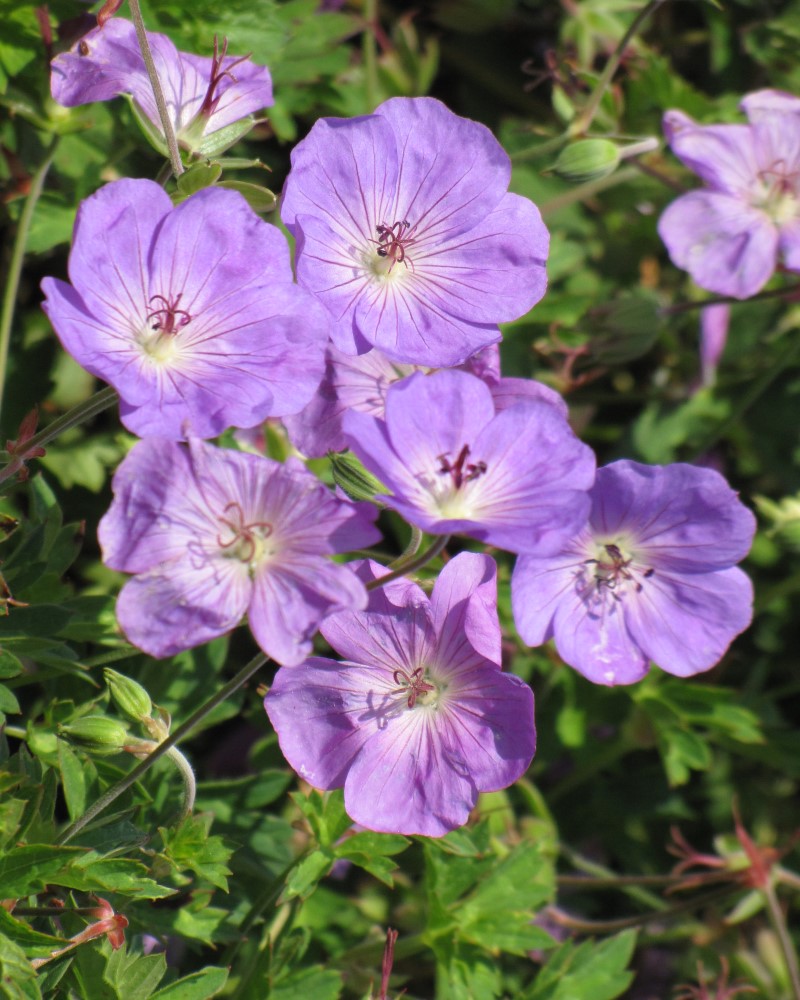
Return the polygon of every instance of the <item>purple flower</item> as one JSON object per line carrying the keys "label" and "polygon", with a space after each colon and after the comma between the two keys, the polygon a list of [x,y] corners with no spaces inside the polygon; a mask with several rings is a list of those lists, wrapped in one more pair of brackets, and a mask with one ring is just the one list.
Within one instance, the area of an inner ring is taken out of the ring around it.
{"label": "purple flower", "polygon": [[155,434],[178,439],[186,436],[213,437],[230,426],[251,427],[269,416],[281,416],[301,410],[316,389],[323,374],[328,322],[326,311],[306,292],[293,285],[288,246],[279,230],[261,220],[237,192],[207,188],[175,207],[162,187],[148,180],[122,180],[105,186],[80,205],[69,266],[71,286],[53,278],[44,279],[45,309],[65,349],[91,373],[111,383],[120,395],[122,424],[139,436]]}
{"label": "purple flower", "polygon": [[[305,781],[320,789],[344,787],[345,805],[353,821],[375,831],[441,836],[466,822],[480,791],[498,790],[512,784],[529,767],[535,748],[532,690],[520,679],[500,671],[500,630],[496,608],[496,566],[488,556],[462,552],[443,568],[429,600],[419,586],[402,579],[371,593],[367,611],[337,614],[325,623],[322,634],[346,662],[314,658],[296,668],[279,670],[264,703],[286,759]],[[374,563],[364,563],[361,570],[362,579],[373,579],[386,572]]]}
{"label": "purple flower", "polygon": [[755,519],[718,472],[685,464],[649,467],[632,461],[619,461],[598,470],[588,526],[558,553],[545,558],[520,556],[512,577],[512,603],[517,627],[523,640],[534,647],[554,636],[559,655],[591,681],[608,685],[634,683],[647,673],[651,659],[668,673],[686,677],[711,668],[722,656],[733,639],[749,625],[752,613],[752,586],[747,576],[734,565],[748,553],[755,529]]}
{"label": "purple flower", "polygon": [[191,438],[188,447],[158,437],[138,442],[118,469],[113,482],[115,497],[98,529],[104,562],[112,568],[137,575],[123,586],[117,605],[118,621],[130,641],[151,655],[162,658],[203,643],[236,627],[246,613],[256,642],[280,664],[298,664],[311,652],[311,639],[323,618],[335,612],[365,607],[365,588],[348,566],[333,563],[328,556],[372,544],[381,537],[373,525],[375,508],[339,500],[295,459],[283,464],[258,456],[220,449]]}
{"label": "purple flower", "polygon": [[[197,154],[218,155],[249,131],[253,124],[252,114],[273,103],[271,78],[268,70],[249,61],[248,57],[227,56],[225,42],[220,53],[215,38],[213,58],[179,52],[167,35],[148,32],[148,38],[169,113],[179,143]],[[57,56],[52,63],[51,88],[53,100],[68,107],[111,99],[122,94],[129,94],[140,117],[149,123],[148,133],[165,152],[163,131],[153,93],[132,23],[116,16],[88,33],[68,51]]]}
{"label": "purple flower", "polygon": [[459,117],[433,98],[392,98],[370,115],[351,119],[321,119],[292,153],[292,168],[284,189],[281,218],[297,239],[297,281],[318,294],[335,319],[333,341],[342,352],[354,354],[376,347],[393,360],[428,366],[458,365],[483,347],[501,339],[496,323],[514,320],[528,311],[544,295],[549,236],[536,207],[527,199],[507,192],[511,161],[486,127]]}
{"label": "purple flower", "polygon": [[706,386],[712,386],[715,381],[718,366],[726,345],[729,330],[731,309],[729,304],[714,304],[701,309],[700,359],[701,365],[701,385]]}
{"label": "purple flower", "polygon": [[593,452],[576,438],[559,408],[539,399],[524,399],[498,413],[490,388],[478,378],[460,371],[440,371],[428,376],[417,373],[388,389],[384,421],[350,409],[343,417],[344,432],[354,453],[389,489],[392,495],[379,497],[411,523],[432,534],[460,533],[514,552],[554,553],[584,524],[590,507],[587,492],[594,479],[595,462]]}
{"label": "purple flower", "polygon": [[[390,387],[416,371],[430,373],[432,369],[392,361],[380,351],[373,350],[361,355],[346,355],[329,344],[325,376],[311,401],[300,413],[283,420],[293,444],[309,457],[321,457],[329,451],[340,451],[348,448],[342,425],[343,416],[350,409],[384,419],[386,393]],[[471,357],[460,367],[482,379],[490,387],[497,411],[504,409],[523,398],[540,399],[555,406],[566,416],[566,406],[559,394],[547,386],[533,380],[500,377],[499,351],[496,345],[491,345]]]}
{"label": "purple flower", "polygon": [[689,272],[696,283],[707,290],[741,299],[757,294],[774,272],[779,256],[787,269],[800,272],[800,99],[768,89],[750,95],[741,102],[750,124],[700,126],[681,111],[668,111],[664,118],[664,131],[674,153],[705,182],[706,188],[681,196],[666,209],[659,222],[659,233],[666,245],[673,263]]}

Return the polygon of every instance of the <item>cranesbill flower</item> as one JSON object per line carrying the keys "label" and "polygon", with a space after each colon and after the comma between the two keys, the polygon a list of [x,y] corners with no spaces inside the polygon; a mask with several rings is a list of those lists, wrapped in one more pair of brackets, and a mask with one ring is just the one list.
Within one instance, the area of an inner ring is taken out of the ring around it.
{"label": "cranesbill flower", "polygon": [[214,437],[229,427],[251,427],[268,417],[298,412],[312,396],[323,374],[328,315],[312,296],[293,284],[287,242],[277,228],[262,221],[236,191],[205,188],[176,207],[159,184],[146,180],[121,180],[105,186],[80,205],[68,268],[72,285],[47,277],[41,285],[47,297],[44,307],[65,349],[93,374],[113,385],[120,395],[122,424],[139,436],[154,434],[179,439],[188,432],[200,437]]}
{"label": "cranesbill flower", "polygon": [[123,588],[117,602],[118,621],[130,642],[156,657],[169,656],[228,632],[247,614],[251,631],[262,649],[281,664],[298,664],[311,652],[311,639],[323,619],[336,611],[364,608],[367,598],[363,585],[349,566],[332,562],[329,556],[372,544],[381,537],[372,523],[376,511],[369,505],[340,501],[295,459],[283,464],[259,456],[220,449],[191,438],[188,447],[156,437],[137,442],[117,471],[113,479],[114,501],[98,527],[104,562],[115,570],[136,574]]}
{"label": "cranesbill flower", "polygon": [[[318,789],[344,788],[345,806],[353,821],[375,831],[441,836],[466,822],[480,792],[506,788],[526,771],[535,749],[532,690],[520,679],[500,670],[500,630],[496,608],[496,566],[488,556],[462,552],[441,571],[429,600],[416,584],[401,579],[371,593],[368,610],[332,616],[323,626],[323,635],[346,662],[314,657],[296,668],[279,670],[264,703],[286,758],[302,778]],[[374,563],[362,565],[362,579],[374,579],[386,572]]]}
{"label": "cranesbill flower", "polygon": [[588,490],[594,480],[595,460],[592,451],[574,436],[561,410],[548,401],[526,398],[498,413],[490,388],[477,377],[461,371],[440,371],[430,375],[416,373],[391,387],[387,393],[384,421],[351,409],[343,416],[343,427],[350,447],[367,468],[392,492],[380,498],[409,522],[432,534],[460,533],[513,552],[555,552],[585,523],[589,507]]}
{"label": "cranesbill flower", "polygon": [[525,642],[534,647],[554,637],[559,656],[593,682],[608,685],[634,683],[646,674],[651,660],[669,673],[686,677],[711,668],[720,660],[733,639],[749,625],[752,614],[752,586],[747,576],[734,565],[748,553],[755,529],[755,519],[718,472],[685,464],[650,467],[624,459],[598,470],[592,497],[592,509],[588,526],[556,554],[543,558],[525,555],[518,559],[512,579],[512,604],[518,631]]}
{"label": "cranesbill flower", "polygon": [[[394,362],[376,348],[362,355],[347,355],[329,344],[325,375],[310,403],[298,414],[285,418],[283,422],[294,445],[310,457],[321,457],[329,451],[340,451],[348,448],[341,421],[346,411],[351,409],[383,419],[387,392],[390,387],[416,371],[431,373],[430,368]],[[479,377],[490,387],[497,411],[525,398],[541,399],[554,405],[566,416],[566,406],[558,393],[543,384],[530,379],[500,378],[499,351],[496,345],[490,345],[468,359],[460,368]]]}
{"label": "cranesbill flower", "polygon": [[534,203],[508,191],[511,161],[487,127],[457,116],[433,98],[393,98],[380,105],[374,114],[352,119],[321,119],[292,151],[292,168],[284,189],[281,218],[297,239],[297,281],[318,294],[335,319],[333,341],[345,353],[364,353],[372,345],[395,361],[436,367],[460,364],[481,348],[500,339],[497,324],[524,315],[544,295],[549,236]]}
{"label": "cranesbill flower", "polygon": [[[215,39],[212,58],[179,52],[168,37],[159,33],[147,34],[172,124],[180,144],[198,154],[217,155],[248,132],[254,123],[253,114],[273,103],[271,78],[268,69],[254,64],[247,57],[228,56],[226,43],[219,49]],[[158,143],[164,143],[163,131],[152,89],[132,23],[116,17],[89,32],[68,51],[57,56],[51,64],[51,92],[55,102],[68,107],[109,100],[124,93],[130,95],[135,109],[148,126],[148,134]]]}
{"label": "cranesbill flower", "polygon": [[767,89],[745,97],[741,103],[750,124],[702,126],[680,111],[670,111],[665,115],[664,130],[673,152],[705,182],[705,188],[681,196],[666,209],[659,222],[659,232],[675,265],[688,271],[698,286],[717,293],[743,299],[758,293],[774,272],[779,258],[787,270],[800,271],[800,98]]}

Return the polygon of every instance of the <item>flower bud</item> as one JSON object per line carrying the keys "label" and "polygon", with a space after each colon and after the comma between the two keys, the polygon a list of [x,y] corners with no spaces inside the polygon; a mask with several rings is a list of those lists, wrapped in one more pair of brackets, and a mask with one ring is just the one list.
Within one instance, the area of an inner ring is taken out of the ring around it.
{"label": "flower bud", "polygon": [[620,151],[611,140],[597,138],[580,140],[569,145],[563,149],[552,168],[556,175],[571,182],[582,183],[598,180],[612,173],[620,163]]}
{"label": "flower bud", "polygon": [[114,702],[124,715],[134,721],[141,722],[151,717],[153,708],[151,700],[146,690],[137,682],[107,667],[104,671],[104,676]]}
{"label": "flower bud", "polygon": [[348,452],[343,454],[337,453],[330,453],[334,482],[350,499],[373,501],[376,493],[385,492],[385,487],[380,481],[365,469],[355,456]]}
{"label": "flower bud", "polygon": [[129,737],[125,725],[115,720],[100,716],[86,716],[59,727],[60,734],[76,744],[96,753],[109,754],[120,752],[128,741]]}

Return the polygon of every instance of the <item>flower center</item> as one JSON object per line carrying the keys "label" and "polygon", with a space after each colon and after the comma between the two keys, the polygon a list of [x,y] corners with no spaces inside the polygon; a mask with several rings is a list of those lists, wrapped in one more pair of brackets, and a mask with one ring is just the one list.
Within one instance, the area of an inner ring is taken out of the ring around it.
{"label": "flower center", "polygon": [[399,668],[393,672],[393,680],[398,686],[394,693],[401,694],[407,694],[407,707],[412,710],[417,703],[427,706],[435,706],[438,699],[439,691],[435,685],[426,680],[424,668],[420,667],[409,673]]}
{"label": "flower center", "polygon": [[596,558],[585,559],[585,566],[594,565],[593,581],[595,590],[599,596],[608,593],[619,602],[627,589],[633,588],[637,594],[643,590],[643,581],[653,576],[654,568],[641,568],[635,564],[633,555],[628,555],[617,543],[599,543]]}
{"label": "flower center", "polygon": [[248,565],[251,574],[262,560],[272,553],[266,543],[273,533],[273,526],[267,521],[246,521],[243,510],[238,502],[231,502],[224,508],[223,516],[218,518],[223,530],[217,535],[217,543],[225,557],[239,560]]}
{"label": "flower center", "polygon": [[439,467],[436,472],[438,477],[448,476],[450,481],[444,481],[444,490],[434,485],[434,492],[440,514],[446,518],[469,519],[473,517],[472,506],[467,485],[478,479],[488,471],[485,461],[469,462],[470,448],[466,443],[451,462],[450,453],[444,453],[438,456]]}
{"label": "flower center", "polygon": [[169,335],[175,334],[181,328],[186,326],[192,318],[187,311],[179,308],[179,303],[183,293],[179,293],[174,298],[169,299],[161,295],[154,295],[150,297],[149,302],[152,307],[146,316],[153,330]]}
{"label": "flower center", "polygon": [[385,273],[390,274],[396,264],[403,263],[405,267],[414,270],[413,260],[408,255],[409,249],[416,241],[412,234],[413,230],[410,223],[406,220],[401,220],[389,225],[384,221],[375,228],[379,239],[369,241],[377,245],[377,255],[385,264],[379,269]]}
{"label": "flower center", "polygon": [[790,168],[785,161],[779,160],[759,172],[758,177],[762,187],[757,194],[755,204],[766,212],[776,225],[783,225],[797,217],[800,209],[800,170]]}
{"label": "flower center", "polygon": [[215,34],[213,44],[213,51],[211,71],[208,87],[201,106],[196,117],[201,118],[208,118],[216,109],[222,95],[216,92],[222,80],[227,76],[233,83],[237,82],[231,70],[236,66],[250,58],[250,54],[238,58],[231,62],[227,68],[223,69],[222,65],[226,57],[228,41],[224,37],[221,51],[219,51],[217,37]]}

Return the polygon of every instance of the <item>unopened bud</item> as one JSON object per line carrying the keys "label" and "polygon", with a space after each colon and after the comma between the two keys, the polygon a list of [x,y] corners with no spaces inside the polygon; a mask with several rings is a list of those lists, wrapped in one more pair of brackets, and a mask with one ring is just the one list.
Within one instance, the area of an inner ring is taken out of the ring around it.
{"label": "unopened bud", "polygon": [[153,708],[151,700],[146,690],[137,682],[107,667],[104,671],[104,676],[114,702],[124,715],[134,721],[141,722],[151,717]]}
{"label": "unopened bud", "polygon": [[123,724],[115,720],[100,716],[86,716],[59,727],[59,733],[74,743],[96,753],[109,754],[120,752],[129,740],[127,730]]}
{"label": "unopened bud", "polygon": [[337,453],[330,453],[334,482],[349,497],[354,500],[374,501],[375,494],[385,492],[386,488],[378,479],[368,472],[355,456],[348,452],[343,454]]}
{"label": "unopened bud", "polygon": [[561,152],[552,168],[556,175],[566,180],[576,183],[584,183],[598,180],[612,173],[617,167],[620,161],[620,151],[614,143],[606,139],[597,138],[580,140],[570,144]]}

